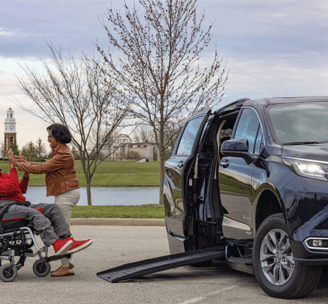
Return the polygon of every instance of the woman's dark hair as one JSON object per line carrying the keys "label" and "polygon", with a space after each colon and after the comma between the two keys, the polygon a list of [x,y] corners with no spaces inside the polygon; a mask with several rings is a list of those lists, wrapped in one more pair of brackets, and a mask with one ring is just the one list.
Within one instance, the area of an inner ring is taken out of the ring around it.
{"label": "woman's dark hair", "polygon": [[51,130],[52,134],[52,135],[58,142],[66,144],[71,142],[72,138],[71,134],[68,128],[65,126],[61,124],[56,123],[47,127],[47,131],[50,132]]}

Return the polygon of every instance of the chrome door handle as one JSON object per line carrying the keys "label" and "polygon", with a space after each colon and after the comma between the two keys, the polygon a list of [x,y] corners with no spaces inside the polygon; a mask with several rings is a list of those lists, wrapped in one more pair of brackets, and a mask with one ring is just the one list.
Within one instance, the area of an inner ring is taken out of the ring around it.
{"label": "chrome door handle", "polygon": [[227,168],[229,165],[229,160],[225,159],[225,160],[220,161],[220,166],[224,167],[222,168]]}

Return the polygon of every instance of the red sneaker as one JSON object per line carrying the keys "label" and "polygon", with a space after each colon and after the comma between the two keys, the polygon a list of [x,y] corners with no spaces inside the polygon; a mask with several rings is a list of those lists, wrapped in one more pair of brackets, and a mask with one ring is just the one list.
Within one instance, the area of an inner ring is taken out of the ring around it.
{"label": "red sneaker", "polygon": [[73,245],[75,243],[70,239],[68,238],[64,240],[57,239],[53,245],[54,249],[56,255],[62,255],[66,253]]}
{"label": "red sneaker", "polygon": [[72,237],[67,238],[74,241],[73,245],[67,252],[67,254],[70,254],[75,253],[81,250],[85,249],[90,246],[93,242],[91,239],[79,241],[74,240]]}

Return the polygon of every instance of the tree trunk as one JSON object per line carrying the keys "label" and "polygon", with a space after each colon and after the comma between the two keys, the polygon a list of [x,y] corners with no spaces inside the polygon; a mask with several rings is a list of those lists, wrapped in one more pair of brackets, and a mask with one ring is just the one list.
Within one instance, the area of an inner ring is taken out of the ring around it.
{"label": "tree trunk", "polygon": [[88,173],[89,172],[84,172],[87,186],[87,198],[88,206],[92,206],[91,193],[91,179]]}
{"label": "tree trunk", "polygon": [[87,196],[88,206],[92,206],[91,193],[91,187],[90,183],[91,185],[91,181],[88,177],[87,179]]}
{"label": "tree trunk", "polygon": [[83,171],[83,174],[84,172],[87,188],[87,198],[88,206],[92,206],[91,191],[91,180],[89,172],[89,165],[87,169],[86,166],[86,161],[84,151],[80,148],[79,147],[80,158]]}

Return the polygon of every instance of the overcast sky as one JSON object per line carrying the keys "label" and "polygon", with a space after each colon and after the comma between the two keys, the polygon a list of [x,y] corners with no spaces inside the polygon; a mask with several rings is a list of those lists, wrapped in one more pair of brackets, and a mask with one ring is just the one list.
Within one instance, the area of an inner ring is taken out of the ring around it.
{"label": "overcast sky", "polygon": [[[215,19],[212,43],[203,58],[204,62],[212,60],[211,54],[216,46],[220,56],[227,60],[227,65],[230,70],[228,89],[222,103],[227,103],[243,97],[254,98],[284,96],[328,95],[328,58],[327,54],[328,40],[328,2],[324,0],[313,0],[309,1],[289,0],[198,0],[198,11],[205,10],[206,24]],[[47,137],[46,124],[21,110],[12,101],[16,99],[23,103],[29,102],[17,87],[14,73],[22,74],[18,63],[38,66],[39,60],[49,58],[49,52],[44,39],[50,40],[55,47],[61,46],[62,50],[70,49],[73,54],[80,55],[82,51],[89,54],[96,53],[94,43],[97,38],[105,47],[107,45],[105,33],[98,19],[105,15],[107,8],[111,6],[111,1],[95,0],[58,0],[54,1],[36,0],[18,0],[8,1],[0,0],[0,140],[3,141],[4,121],[7,109],[11,107],[15,110],[18,143],[19,147],[32,140],[34,143],[40,136],[46,143]],[[112,7],[123,12],[123,1],[113,1]],[[128,5],[133,1],[126,1]]]}

